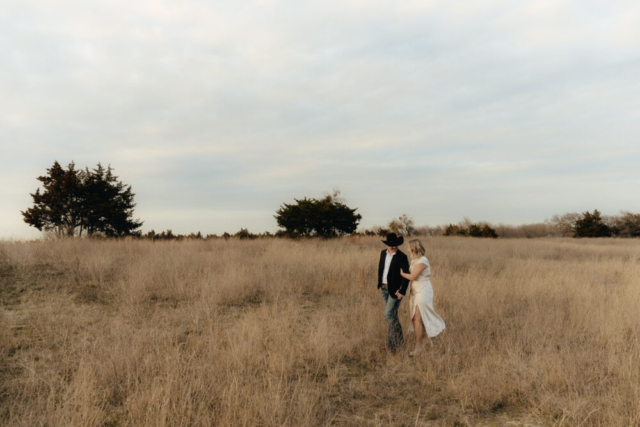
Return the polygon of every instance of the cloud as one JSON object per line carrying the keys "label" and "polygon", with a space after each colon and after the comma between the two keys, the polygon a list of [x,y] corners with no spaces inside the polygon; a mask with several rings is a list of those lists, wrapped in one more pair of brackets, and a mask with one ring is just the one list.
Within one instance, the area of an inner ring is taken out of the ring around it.
{"label": "cloud", "polygon": [[[37,177],[56,160],[92,167],[97,163],[111,164],[137,194],[138,212],[153,219],[155,228],[188,228],[192,213],[213,218],[217,212],[262,212],[243,226],[276,224],[270,217],[261,222],[257,218],[295,197],[315,197],[338,185],[348,201],[360,207],[366,224],[381,223],[403,212],[415,215],[418,222],[456,221],[462,214],[512,222],[540,220],[549,212],[562,213],[568,204],[590,209],[594,196],[583,188],[611,189],[598,208],[607,213],[640,209],[634,198],[626,198],[639,177],[631,165],[640,160],[640,153],[634,150],[639,130],[640,10],[636,2],[566,1],[507,2],[494,0],[471,2],[411,1],[400,4],[354,0],[339,2],[255,1],[251,2],[145,1],[83,2],[64,0],[53,3],[9,0],[0,19],[0,92],[0,179],[4,200],[12,200],[0,209],[0,219],[17,231],[26,227],[14,213],[25,208],[23,200],[7,198],[10,192],[34,191]],[[217,216],[203,232],[222,232]],[[7,190],[17,174],[30,179]],[[174,216],[156,216],[157,211],[176,211]],[[531,197],[514,196],[527,190]]]}

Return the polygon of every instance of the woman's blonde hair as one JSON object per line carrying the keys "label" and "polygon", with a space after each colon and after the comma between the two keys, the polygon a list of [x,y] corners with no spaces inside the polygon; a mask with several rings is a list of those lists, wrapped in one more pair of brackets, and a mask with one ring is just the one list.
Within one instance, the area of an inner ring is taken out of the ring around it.
{"label": "woman's blonde hair", "polygon": [[416,259],[425,256],[426,251],[422,243],[419,239],[414,239],[410,241],[409,240],[408,248],[412,259]]}

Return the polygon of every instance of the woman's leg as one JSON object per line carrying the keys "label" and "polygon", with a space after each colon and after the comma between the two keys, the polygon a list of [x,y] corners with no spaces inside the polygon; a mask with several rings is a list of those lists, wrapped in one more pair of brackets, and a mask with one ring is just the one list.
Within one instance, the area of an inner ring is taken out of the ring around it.
{"label": "woman's leg", "polygon": [[431,344],[431,339],[427,336],[422,319],[420,310],[417,304],[415,308],[415,313],[412,319],[416,337],[416,350],[424,350],[427,346],[427,344]]}

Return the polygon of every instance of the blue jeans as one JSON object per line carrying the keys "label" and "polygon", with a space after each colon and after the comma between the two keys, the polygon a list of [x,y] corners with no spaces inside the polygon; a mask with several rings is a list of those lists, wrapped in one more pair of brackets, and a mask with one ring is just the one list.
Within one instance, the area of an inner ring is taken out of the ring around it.
{"label": "blue jeans", "polygon": [[395,349],[401,346],[404,341],[402,328],[397,316],[398,310],[401,300],[395,299],[390,296],[388,289],[381,289],[381,292],[385,308],[385,319],[388,325],[388,338],[387,345],[392,348]]}

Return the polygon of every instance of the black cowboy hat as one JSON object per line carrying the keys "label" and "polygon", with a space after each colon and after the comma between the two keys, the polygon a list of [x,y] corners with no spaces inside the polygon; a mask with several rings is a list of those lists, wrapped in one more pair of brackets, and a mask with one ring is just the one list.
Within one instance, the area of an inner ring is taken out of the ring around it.
{"label": "black cowboy hat", "polygon": [[404,240],[403,236],[399,236],[399,237],[394,233],[390,233],[388,234],[387,235],[387,240],[382,240],[383,243],[389,246],[397,247],[403,244]]}

